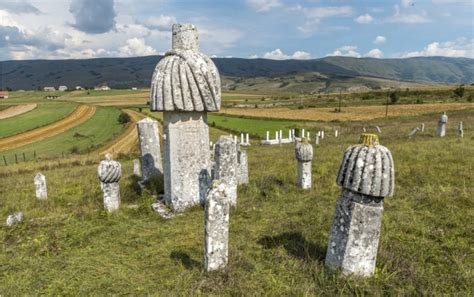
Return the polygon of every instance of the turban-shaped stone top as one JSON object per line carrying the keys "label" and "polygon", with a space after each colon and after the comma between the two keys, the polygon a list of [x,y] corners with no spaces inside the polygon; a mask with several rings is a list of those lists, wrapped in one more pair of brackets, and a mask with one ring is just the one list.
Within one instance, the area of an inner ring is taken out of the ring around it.
{"label": "turban-shaped stone top", "polygon": [[307,142],[305,139],[301,142],[296,143],[295,150],[295,155],[297,160],[301,162],[308,162],[312,161],[313,157],[313,149],[312,145]]}
{"label": "turban-shaped stone top", "polygon": [[441,123],[447,123],[448,121],[448,115],[447,117],[446,112],[443,112],[441,116],[440,117],[438,122]]}
{"label": "turban-shaped stone top", "polygon": [[119,181],[121,177],[121,165],[119,162],[112,160],[110,155],[108,153],[105,158],[105,160],[101,161],[98,167],[98,177],[101,182],[106,183],[114,183]]}
{"label": "turban-shaped stone top", "polygon": [[342,161],[340,167],[336,183],[346,189],[362,194],[379,197],[393,196],[394,188],[394,165],[391,153],[386,147],[378,144],[378,137],[374,134],[362,134],[361,140],[361,144],[351,146],[346,150]]}
{"label": "turban-shaped stone top", "polygon": [[190,24],[175,24],[172,28],[172,43],[173,47],[171,51],[167,52],[157,65],[152,78],[151,88],[150,103],[152,111],[219,111],[221,100],[221,88],[220,77],[217,69],[211,59],[198,51],[198,35],[196,27]]}

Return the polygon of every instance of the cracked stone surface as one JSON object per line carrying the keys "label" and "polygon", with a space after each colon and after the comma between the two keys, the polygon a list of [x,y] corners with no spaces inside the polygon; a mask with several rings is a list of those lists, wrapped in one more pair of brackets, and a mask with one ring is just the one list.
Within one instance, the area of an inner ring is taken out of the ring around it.
{"label": "cracked stone surface", "polygon": [[342,193],[337,203],[327,250],[325,265],[331,269],[341,269],[343,273],[365,276],[370,276],[374,274],[383,210],[383,200],[385,196],[392,196],[394,189],[394,166],[392,157],[390,152],[385,146],[379,145],[377,136],[373,134],[363,134],[361,138],[362,144],[350,146],[346,151],[340,166],[337,182],[342,188]]}
{"label": "cracked stone surface", "polygon": [[154,176],[161,176],[163,173],[163,168],[161,155],[160,142],[158,123],[157,121],[147,117],[142,120],[137,122],[137,126],[140,149],[141,171],[144,182]]}
{"label": "cracked stone surface", "polygon": [[121,164],[118,162],[113,160],[110,154],[105,155],[105,160],[101,161],[98,167],[98,177],[101,183],[101,187],[103,194],[104,207],[108,212],[112,212],[117,210],[120,206],[121,201],[119,183],[118,183],[121,177]]}
{"label": "cracked stone surface", "polygon": [[38,173],[34,178],[35,189],[36,193],[36,198],[40,200],[46,200],[47,198],[47,189],[46,178],[42,173]]}
{"label": "cracked stone surface", "polygon": [[227,266],[228,260],[229,223],[229,206],[228,185],[220,180],[215,180],[212,184],[207,195],[205,207],[205,243],[204,266],[206,271],[211,271],[223,269]]}
{"label": "cracked stone surface", "polygon": [[237,178],[238,170],[237,151],[237,147],[232,137],[228,136],[220,136],[220,137],[216,144],[214,156],[215,156],[215,168],[214,175],[215,179],[219,180],[227,186],[230,204],[232,206],[236,206],[237,202],[237,186],[238,182]]}

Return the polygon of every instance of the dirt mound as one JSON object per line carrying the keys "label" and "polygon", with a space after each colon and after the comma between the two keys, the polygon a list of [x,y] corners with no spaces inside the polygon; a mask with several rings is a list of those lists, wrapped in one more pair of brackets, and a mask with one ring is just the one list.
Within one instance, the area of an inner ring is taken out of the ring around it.
{"label": "dirt mound", "polygon": [[20,115],[21,114],[28,112],[36,108],[38,104],[25,104],[23,105],[16,105],[0,111],[0,120]]}
{"label": "dirt mound", "polygon": [[95,113],[97,107],[85,105],[80,105],[67,117],[51,124],[6,138],[0,139],[0,151],[3,151],[16,148],[21,146],[39,141],[59,134],[90,119]]}

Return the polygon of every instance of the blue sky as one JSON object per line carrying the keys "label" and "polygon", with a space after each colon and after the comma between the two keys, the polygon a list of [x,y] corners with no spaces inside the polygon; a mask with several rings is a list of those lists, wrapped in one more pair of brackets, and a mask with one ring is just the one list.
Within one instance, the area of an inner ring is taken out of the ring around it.
{"label": "blue sky", "polygon": [[474,0],[360,0],[356,1],[342,0],[246,0],[238,1],[224,0],[218,1],[202,0],[186,1],[152,0],[0,0],[0,60],[21,59],[55,59],[109,57],[123,57],[161,54],[169,49],[171,44],[171,23],[194,23],[200,31],[201,50],[210,56],[227,57],[286,59],[306,59],[337,55],[360,57],[391,58],[418,56],[429,56],[474,57]]}

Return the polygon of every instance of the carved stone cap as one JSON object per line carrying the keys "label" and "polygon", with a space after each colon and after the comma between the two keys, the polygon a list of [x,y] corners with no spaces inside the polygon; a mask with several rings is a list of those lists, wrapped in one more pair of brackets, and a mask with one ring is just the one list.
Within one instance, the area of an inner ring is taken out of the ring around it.
{"label": "carved stone cap", "polygon": [[440,117],[438,122],[441,123],[447,123],[448,121],[448,117],[446,113],[447,112],[443,112]]}
{"label": "carved stone cap", "polygon": [[114,183],[119,181],[121,177],[121,165],[119,162],[112,160],[112,156],[108,153],[105,157],[105,160],[101,161],[98,167],[98,177],[101,182],[106,183]]}
{"label": "carved stone cap", "polygon": [[219,111],[221,102],[221,85],[219,73],[215,65],[210,58],[198,51],[198,37],[196,27],[190,24],[175,24],[173,27],[173,49],[165,54],[156,67],[152,79],[150,101],[150,109],[153,111]]}
{"label": "carved stone cap", "polygon": [[362,194],[378,197],[393,196],[394,188],[394,165],[391,153],[386,147],[378,144],[372,145],[360,144],[351,146],[346,150],[340,166],[337,178],[337,184],[346,189]]}
{"label": "carved stone cap", "polygon": [[295,156],[298,161],[303,162],[308,162],[312,161],[313,157],[313,146],[306,141],[304,139],[303,142],[297,142],[295,146]]}

